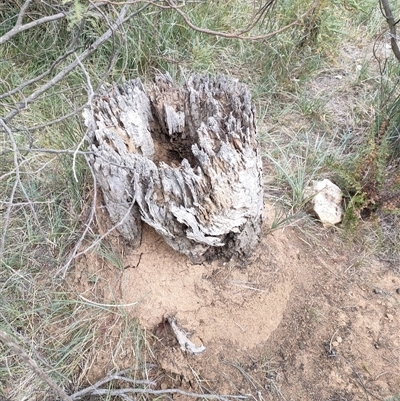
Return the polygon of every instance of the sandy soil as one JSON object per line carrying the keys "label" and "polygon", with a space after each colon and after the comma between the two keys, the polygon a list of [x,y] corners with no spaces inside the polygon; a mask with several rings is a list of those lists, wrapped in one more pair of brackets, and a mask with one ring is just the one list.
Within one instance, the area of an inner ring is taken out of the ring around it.
{"label": "sandy soil", "polygon": [[[88,256],[76,268],[74,277],[82,286],[81,274],[97,273],[96,290],[88,280],[80,290],[85,297],[102,294],[103,302],[136,303],[126,309],[132,319],[137,318],[152,336],[151,351],[159,388],[179,388],[189,391],[212,391],[222,394],[248,394],[257,399],[314,400],[352,400],[385,399],[400,393],[400,293],[400,277],[386,267],[372,260],[367,263],[356,253],[337,239],[337,232],[317,226],[318,238],[300,233],[298,229],[289,227],[266,233],[247,269],[231,263],[192,265],[186,257],[173,251],[153,229],[146,227],[140,249],[125,250],[123,271],[103,264],[94,255]],[[194,344],[207,347],[203,353],[195,355],[182,351],[167,321],[172,316]],[[92,368],[92,379],[96,380],[116,363],[103,354]],[[274,211],[270,205],[265,207],[265,227],[271,227]],[[121,367],[132,365],[133,355],[120,363]]]}

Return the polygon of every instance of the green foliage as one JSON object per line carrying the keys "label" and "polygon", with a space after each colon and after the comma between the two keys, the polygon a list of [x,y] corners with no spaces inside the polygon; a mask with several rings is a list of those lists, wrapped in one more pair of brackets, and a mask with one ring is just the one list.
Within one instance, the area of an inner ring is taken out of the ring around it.
{"label": "green foliage", "polygon": [[[82,20],[86,17],[87,7],[87,3],[85,6],[81,0],[73,0],[72,8],[72,12],[69,17],[68,20],[68,28],[71,29],[76,25],[77,25],[82,22]],[[63,4],[71,4],[71,0],[62,0]]]}

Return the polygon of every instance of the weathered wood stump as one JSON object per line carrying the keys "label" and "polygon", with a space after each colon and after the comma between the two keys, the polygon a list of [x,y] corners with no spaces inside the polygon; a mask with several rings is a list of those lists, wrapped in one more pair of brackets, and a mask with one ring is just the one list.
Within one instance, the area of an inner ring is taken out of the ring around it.
{"label": "weathered wood stump", "polygon": [[225,77],[192,76],[182,88],[175,88],[169,75],[160,75],[146,92],[139,78],[123,84],[104,87],[99,95],[94,98],[92,110],[84,111],[85,124],[88,128],[87,139],[91,153],[90,160],[97,181],[102,190],[104,201],[112,221],[116,224],[122,220],[117,229],[135,248],[141,242],[142,221],[148,224],[161,234],[172,248],[189,256],[193,262],[198,263],[221,256],[229,258],[234,255],[244,262],[257,244],[261,231],[263,204],[262,167],[257,138],[254,113],[249,92],[245,86]]}

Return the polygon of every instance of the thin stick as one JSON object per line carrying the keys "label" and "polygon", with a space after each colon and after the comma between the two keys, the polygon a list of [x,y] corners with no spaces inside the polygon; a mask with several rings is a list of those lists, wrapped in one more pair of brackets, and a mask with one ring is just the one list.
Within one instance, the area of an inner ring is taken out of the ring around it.
{"label": "thin stick", "polygon": [[[113,34],[125,21],[125,17],[129,9],[129,5],[124,5],[116,20],[105,33],[98,38],[88,49],[81,53],[79,57],[56,75],[50,80],[28,96],[24,101],[17,104],[14,110],[7,114],[4,118],[5,123],[9,121],[23,109],[25,108],[45,92],[51,88],[60,81],[79,65],[79,62],[83,61],[95,51],[101,45],[110,38]],[[64,14],[62,14],[63,18]]]}
{"label": "thin stick", "polygon": [[55,391],[62,400],[67,401],[73,401],[74,399],[67,395],[64,390],[55,383],[52,378],[45,373],[37,364],[36,361],[31,358],[22,347],[15,342],[10,335],[9,335],[4,331],[0,329],[0,339],[5,345],[22,359],[40,379],[47,383],[51,389]]}
{"label": "thin stick", "polygon": [[[205,28],[201,28],[195,25],[183,11],[175,4],[173,0],[166,0],[170,7],[180,15],[188,26],[194,30],[205,34],[222,37],[229,38],[247,40],[255,40],[266,39],[276,35],[298,24],[316,8],[319,4],[320,0],[315,1],[311,7],[303,14],[291,23],[281,28],[267,34],[252,36],[243,36],[243,32],[244,33],[248,31],[246,30],[237,33],[233,32],[221,32],[212,30]],[[153,5],[158,6],[158,3]]]}
{"label": "thin stick", "polygon": [[82,111],[84,108],[88,106],[88,104],[84,104],[73,111],[67,114],[56,119],[55,119],[43,124],[31,127],[24,129],[24,131],[33,132],[37,130],[41,130],[49,126],[60,122],[71,117],[76,116],[78,112]]}
{"label": "thin stick", "polygon": [[113,380],[121,380],[129,382],[138,385],[146,385],[153,386],[157,383],[147,380],[137,380],[126,378],[123,374],[123,372],[118,372],[118,373],[106,377],[100,380],[93,385],[75,393],[71,396],[73,400],[78,400],[83,397],[87,395],[92,395],[94,391],[98,390],[100,386],[102,386],[107,383]]}
{"label": "thin stick", "polygon": [[21,32],[48,22],[55,21],[59,19],[64,18],[71,13],[63,12],[49,16],[44,17],[26,24],[22,25],[22,20],[23,14],[21,14],[27,4],[31,1],[26,1],[19,14],[16,25],[12,29],[2,36],[0,38],[0,45],[3,44],[14,36]]}
{"label": "thin stick", "polygon": [[[219,400],[226,401],[230,399],[247,399],[248,396],[229,395],[207,394],[203,394],[188,392],[178,389],[172,389],[158,390],[138,388],[125,388],[123,389],[118,389],[114,390],[108,389],[95,389],[90,392],[85,392],[84,395],[99,395],[118,396],[122,396],[128,394],[135,394],[158,395],[175,394],[179,394],[190,397],[202,399]],[[79,392],[71,395],[72,400],[78,400],[82,398],[81,392],[86,390],[86,389]]]}
{"label": "thin stick", "polygon": [[4,121],[0,118],[0,124],[8,135],[11,143],[12,147],[14,162],[14,170],[16,178],[15,182],[10,195],[9,202],[6,212],[5,216],[5,220],[3,226],[3,230],[0,245],[0,255],[2,255],[4,251],[5,245],[5,240],[9,223],[10,214],[12,209],[13,205],[14,198],[17,187],[19,187],[24,195],[32,212],[33,217],[41,234],[47,243],[51,243],[43,232],[40,224],[39,219],[35,210],[34,205],[30,199],[21,180],[20,173],[20,167],[19,163],[18,158],[19,151],[13,134],[11,130]]}
{"label": "thin stick", "polygon": [[76,49],[67,52],[61,56],[52,64],[50,68],[41,74],[29,80],[25,81],[21,84],[13,89],[0,95],[0,99],[2,99],[11,96],[16,93],[20,92],[26,87],[42,79],[48,75],[52,73],[52,72],[57,66],[59,64],[65,59],[76,51]]}
{"label": "thin stick", "polygon": [[[70,257],[65,265],[56,271],[55,275],[58,276],[62,271],[63,273],[62,277],[65,278],[66,273],[70,265],[74,259],[85,254],[99,244],[106,237],[123,223],[129,214],[130,214],[135,202],[132,201],[131,205],[122,219],[105,233],[95,241],[88,247],[82,251],[78,253],[77,252],[89,228],[90,223],[87,224],[84,232],[79,240],[76,245]],[[91,217],[94,215],[94,209],[92,206]],[[92,218],[88,219],[91,223]]]}
{"label": "thin stick", "polygon": [[333,339],[336,334],[339,330],[340,329],[337,329],[332,336],[330,340],[329,347],[329,351],[331,354],[332,350],[332,345]]}
{"label": "thin stick", "polygon": [[80,298],[86,302],[90,304],[103,307],[125,307],[136,306],[138,303],[138,301],[132,303],[124,304],[110,304],[98,303],[94,301],[88,299],[81,295],[79,295]]}
{"label": "thin stick", "polygon": [[97,181],[89,162],[87,157],[85,154],[85,158],[92,176],[93,180],[93,188],[94,192],[89,219],[85,226],[85,228],[81,236],[77,242],[70,256],[65,264],[61,268],[56,271],[55,276],[58,276],[63,271],[63,278],[65,278],[68,269],[74,259],[80,255],[84,253],[83,251],[77,254],[78,250],[87,234],[93,221],[95,215],[95,211],[97,199]]}

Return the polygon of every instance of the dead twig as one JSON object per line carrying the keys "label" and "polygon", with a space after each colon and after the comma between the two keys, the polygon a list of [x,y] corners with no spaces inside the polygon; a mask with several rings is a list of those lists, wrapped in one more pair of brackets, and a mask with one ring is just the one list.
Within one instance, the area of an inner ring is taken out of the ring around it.
{"label": "dead twig", "polygon": [[64,54],[57,59],[51,66],[49,66],[51,67],[41,74],[40,74],[29,80],[23,82],[23,83],[9,91],[2,94],[0,94],[0,99],[1,99],[14,95],[14,94],[19,92],[28,86],[33,84],[39,81],[52,73],[55,68],[64,60],[69,56],[78,50],[76,49],[69,51]]}
{"label": "dead twig", "polygon": [[34,219],[41,234],[46,241],[46,242],[51,243],[43,232],[41,228],[40,222],[34,207],[34,203],[30,199],[21,180],[20,168],[20,164],[18,158],[19,152],[16,141],[13,135],[12,131],[2,119],[0,119],[0,125],[8,135],[11,143],[12,148],[14,165],[15,181],[9,198],[8,205],[5,215],[2,234],[0,242],[0,257],[3,253],[5,248],[5,243],[6,237],[9,221],[10,216],[16,191],[19,186],[31,210]]}
{"label": "dead twig", "polygon": [[388,0],[380,0],[380,5],[383,16],[385,17],[389,27],[391,39],[391,44],[392,50],[394,54],[398,61],[400,61],[400,50],[397,42],[396,25],[399,21],[395,21],[389,4]]}
{"label": "dead twig", "polygon": [[84,231],[80,238],[76,244],[72,253],[68,260],[61,268],[56,271],[55,276],[58,276],[62,271],[62,278],[65,278],[67,271],[73,260],[85,254],[89,251],[95,247],[105,238],[109,235],[121,225],[131,212],[134,205],[134,199],[131,204],[131,205],[122,219],[105,233],[96,240],[88,247],[81,252],[77,252],[83,241],[90,227],[91,222],[93,221],[95,208],[94,207],[94,201],[91,209],[91,214],[89,218],[89,222],[87,223]]}
{"label": "dead twig", "polygon": [[62,12],[35,20],[29,23],[23,25],[22,20],[26,10],[28,7],[31,0],[27,0],[22,7],[18,15],[17,21],[14,27],[4,35],[0,37],[0,46],[6,42],[19,33],[32,28],[43,24],[49,22],[55,21],[64,18],[71,13],[67,12]]}
{"label": "dead twig", "polygon": [[[181,8],[176,5],[173,0],[166,0],[170,7],[180,15],[184,21],[190,28],[194,30],[205,34],[227,38],[235,39],[248,40],[254,40],[267,39],[276,35],[292,27],[301,23],[301,21],[317,8],[320,2],[320,0],[315,1],[309,9],[294,21],[287,25],[281,28],[269,33],[260,35],[248,36],[242,36],[254,27],[250,23],[250,27],[238,32],[224,32],[216,31],[205,28],[201,28],[195,25],[189,18],[187,14],[183,12]],[[153,4],[158,7],[158,4]]]}
{"label": "dead twig", "polygon": [[340,329],[337,329],[332,336],[330,340],[329,347],[329,352],[331,356],[333,352],[332,347],[333,339],[335,335],[336,335],[339,330]]}
{"label": "dead twig", "polygon": [[[89,395],[93,396],[96,395],[119,396],[122,398],[128,394],[135,394],[156,395],[160,396],[164,395],[173,394],[178,394],[194,398],[226,401],[234,399],[244,400],[248,398],[248,396],[230,395],[208,394],[203,394],[188,392],[178,389],[173,389],[155,390],[147,388],[124,388],[122,389],[94,389],[89,392],[87,392],[83,395]],[[79,400],[84,396],[78,393],[76,393],[71,396],[72,400]]]}
{"label": "dead twig", "polygon": [[[152,381],[148,380],[136,380],[125,377],[125,373],[130,369],[121,371],[111,375],[105,377],[98,381],[94,384],[71,395],[72,400],[78,400],[86,396],[91,395],[95,395],[95,392],[99,390],[112,391],[107,389],[100,389],[100,387],[114,380],[119,380],[131,383],[131,384],[138,385],[154,386],[156,383]],[[109,393],[104,393],[107,394]]]}
{"label": "dead twig", "polygon": [[45,372],[39,367],[35,360],[30,357],[23,348],[14,341],[11,336],[4,331],[0,329],[0,339],[7,347],[21,358],[39,378],[49,385],[49,387],[57,393],[60,398],[64,401],[72,401],[75,399],[66,394],[66,393],[52,378]]}
{"label": "dead twig", "polygon": [[60,122],[71,117],[75,116],[85,108],[89,105],[86,102],[85,104],[77,108],[71,112],[65,115],[53,120],[49,121],[46,123],[24,129],[25,131],[32,132],[39,130],[41,130],[49,126]]}
{"label": "dead twig", "polygon": [[90,246],[84,251],[78,253],[78,249],[79,249],[87,234],[90,228],[94,218],[97,199],[97,181],[91,167],[87,157],[85,154],[85,158],[93,179],[93,194],[94,192],[91,208],[89,217],[84,230],[78,241],[77,241],[71,254],[66,263],[60,268],[56,271],[55,276],[58,276],[61,272],[63,273],[62,277],[65,278],[68,269],[74,259],[90,250],[111,232],[117,227],[114,227],[106,232],[106,234],[101,237]]}
{"label": "dead twig", "polygon": [[21,111],[40,96],[59,82],[72,71],[89,56],[101,45],[110,38],[113,34],[126,20],[126,15],[129,9],[129,4],[123,7],[114,23],[110,26],[111,27],[83,52],[77,58],[46,83],[33,92],[22,101],[16,104],[14,110],[7,114],[3,119],[7,123]]}

